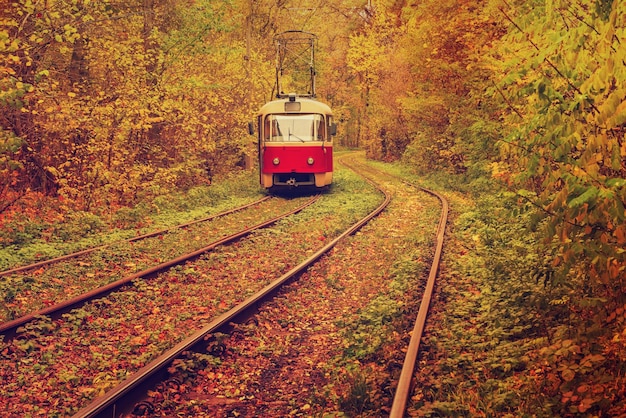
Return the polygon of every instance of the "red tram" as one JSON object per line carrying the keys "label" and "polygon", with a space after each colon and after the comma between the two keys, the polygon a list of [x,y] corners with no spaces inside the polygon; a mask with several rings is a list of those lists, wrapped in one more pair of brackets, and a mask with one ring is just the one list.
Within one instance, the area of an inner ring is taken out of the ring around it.
{"label": "red tram", "polygon": [[307,186],[322,188],[331,184],[333,175],[333,143],[332,138],[336,133],[336,125],[333,121],[331,108],[327,105],[310,98],[290,94],[286,97],[266,103],[259,111],[256,122],[261,186],[267,189],[280,189]]}

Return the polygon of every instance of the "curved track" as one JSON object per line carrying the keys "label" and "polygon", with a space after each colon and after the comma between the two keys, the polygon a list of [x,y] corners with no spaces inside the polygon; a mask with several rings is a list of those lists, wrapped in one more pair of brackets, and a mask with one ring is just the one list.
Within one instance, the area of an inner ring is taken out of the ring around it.
{"label": "curved track", "polygon": [[410,183],[406,183],[438,198],[442,205],[441,215],[437,229],[435,254],[433,258],[426,287],[411,336],[394,398],[390,417],[395,418],[403,417],[405,412],[407,403],[411,393],[411,380],[414,372],[420,344],[430,305],[443,249],[443,245],[449,210],[449,204],[446,198],[442,195],[434,191]]}
{"label": "curved track", "polygon": [[335,238],[299,264],[247,299],[213,321],[163,354],[154,361],[144,367],[103,396],[95,400],[89,405],[77,413],[74,417],[116,417],[126,412],[133,410],[139,399],[145,399],[147,391],[158,383],[166,380],[168,376],[167,370],[174,360],[178,358],[185,352],[202,350],[206,348],[206,339],[214,334],[228,332],[234,324],[242,322],[255,312],[259,305],[273,297],[278,290],[298,276],[321,257],[335,247],[337,243],[346,237],[353,234],[384,210],[391,200],[391,196],[371,181],[366,179],[384,195],[384,200],[378,207],[362,218]]}
{"label": "curved track", "polygon": [[[363,171],[376,172],[373,177],[379,177],[383,173],[370,167],[357,167],[341,162],[361,175],[385,195],[385,200],[379,207],[300,264],[242,303],[221,316],[138,372],[114,389],[79,412],[75,417],[91,417],[118,416],[124,411],[130,412],[135,406],[134,413],[149,412],[152,405],[148,402],[137,402],[138,399],[145,399],[147,391],[158,384],[167,386],[169,374],[166,370],[176,358],[190,351],[206,352],[212,337],[230,331],[234,325],[243,322],[257,310],[258,306],[273,297],[282,286],[291,281],[332,248],[342,239],[355,232],[384,209],[391,200],[391,196],[367,176]],[[404,181],[405,184],[437,197],[441,203],[442,209],[436,235],[435,252],[426,285],[405,358],[393,401],[390,417],[403,417],[410,394],[410,386],[432,295],[442,252],[444,236],[448,213],[448,202],[441,194]],[[180,383],[175,380],[170,383],[175,386]]]}
{"label": "curved track", "polygon": [[[393,176],[365,165],[353,166],[339,161],[358,173],[384,195],[384,201],[375,209],[333,239],[329,240],[321,248],[255,293],[199,329],[129,376],[123,381],[100,397],[95,399],[74,416],[79,417],[116,417],[134,410],[140,400],[145,399],[148,391],[158,385],[165,385],[170,375],[168,369],[175,360],[183,358],[186,352],[207,352],[215,336],[232,330],[233,326],[245,321],[256,312],[260,305],[274,297],[281,288],[294,280],[310,266],[335,247],[338,242],[360,229],[373,218],[380,214],[391,201],[391,195],[370,178],[378,178],[382,175]],[[444,235],[448,211],[448,204],[444,197],[437,193],[414,184],[404,182],[409,185],[437,197],[442,203],[442,212],[437,229],[435,253],[424,293],[395,393],[390,416],[399,417],[404,415],[410,393],[411,380],[413,376],[421,338],[428,312],[442,251]],[[151,275],[205,252],[218,245],[233,241],[253,230],[274,223],[274,219],[219,240],[204,248],[195,252],[123,279],[116,286],[126,285],[135,278]],[[61,306],[56,313],[40,311],[25,318],[26,322],[39,314],[56,315],[70,309],[70,300],[66,306]],[[105,295],[114,289],[96,289]],[[8,330],[5,324],[1,324],[0,329]],[[18,324],[10,332],[15,334]],[[139,408],[147,408],[140,401]],[[79,305],[85,301],[76,301]]]}
{"label": "curved track", "polygon": [[400,418],[404,416],[407,404],[411,394],[411,383],[415,368],[421,340],[425,326],[439,268],[443,247],[445,232],[449,210],[449,204],[446,198],[441,194],[437,192],[368,166],[368,170],[376,172],[378,176],[382,174],[391,177],[401,180],[405,184],[410,187],[414,187],[437,198],[441,204],[441,213],[436,233],[436,238],[435,251],[429,272],[429,275],[420,306],[413,328],[410,334],[411,336],[396,389],[390,414],[390,418]]}

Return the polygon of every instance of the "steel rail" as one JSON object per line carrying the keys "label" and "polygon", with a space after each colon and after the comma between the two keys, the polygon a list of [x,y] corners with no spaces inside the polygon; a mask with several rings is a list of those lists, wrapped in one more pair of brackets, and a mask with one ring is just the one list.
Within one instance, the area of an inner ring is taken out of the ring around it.
{"label": "steel rail", "polygon": [[0,272],[0,277],[15,273],[29,270],[80,256],[118,244],[126,242],[128,243],[156,236],[166,233],[175,229],[179,229],[193,225],[197,223],[204,222],[242,210],[260,203],[271,198],[271,196],[266,196],[262,198],[250,203],[216,214],[200,219],[195,220],[182,224],[148,233],[127,239],[101,245],[89,248],[47,260],[44,260],[31,264],[14,268]]}
{"label": "steel rail", "polygon": [[18,328],[35,319],[40,316],[57,316],[85,303],[85,302],[102,297],[116,290],[123,286],[131,284],[132,281],[139,278],[145,278],[194,258],[221,245],[232,242],[249,234],[253,231],[273,224],[285,217],[296,213],[311,205],[322,196],[317,195],[307,201],[302,205],[289,212],[284,213],[279,216],[244,229],[215,241],[202,248],[133,274],[70,299],[59,303],[25,315],[10,321],[0,324],[0,336],[4,335],[5,340],[15,337]]}
{"label": "steel rail", "polygon": [[[384,201],[375,209],[298,265],[262,289],[170,349],[156,359],[139,370],[101,397],[96,399],[75,414],[73,418],[96,417],[116,417],[129,411],[132,405],[145,398],[148,390],[167,377],[169,365],[184,352],[188,351],[201,350],[204,340],[210,335],[217,332],[228,332],[232,327],[234,323],[239,323],[254,313],[259,305],[275,295],[282,286],[291,281],[333,248],[343,239],[353,234],[378,215],[387,207],[391,200],[391,195],[364,176],[366,180],[384,194]],[[342,161],[344,165],[349,166]]]}
{"label": "steel rail", "polygon": [[390,414],[390,418],[399,418],[404,416],[410,394],[411,384],[419,350],[419,348],[428,313],[437,276],[442,252],[449,207],[447,199],[438,193],[420,186],[415,186],[423,191],[436,197],[440,200],[442,207],[441,215],[437,230],[436,239],[436,249],[431,266],[427,283],[422,299],[410,340],[394,397]]}
{"label": "steel rail", "polygon": [[[444,196],[437,192],[409,182],[405,180],[401,179],[403,183],[417,188],[433,196],[437,197],[441,204],[441,213],[436,233],[436,242],[435,253],[431,265],[427,282],[418,313],[411,335],[410,341],[407,349],[390,412],[390,418],[399,418],[404,417],[408,401],[411,391],[411,383],[415,369],[421,341],[439,269],[449,211],[449,205],[448,201]],[[399,177],[384,173],[394,177]]]}

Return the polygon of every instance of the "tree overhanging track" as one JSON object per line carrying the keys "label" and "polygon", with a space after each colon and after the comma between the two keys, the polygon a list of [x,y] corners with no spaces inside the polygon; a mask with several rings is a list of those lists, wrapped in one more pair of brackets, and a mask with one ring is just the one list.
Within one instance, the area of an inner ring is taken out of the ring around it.
{"label": "tree overhanging track", "polygon": [[340,241],[356,232],[385,209],[391,200],[391,195],[370,180],[365,179],[384,195],[384,199],[380,205],[299,264],[248,298],[190,336],[132,375],[120,384],[78,412],[74,417],[116,417],[133,409],[139,399],[145,399],[147,391],[158,383],[166,380],[168,376],[168,368],[176,358],[180,358],[182,354],[191,351],[202,351],[206,349],[206,339],[212,335],[230,331],[234,324],[241,323],[255,312],[261,304],[269,300],[285,285],[293,280],[337,245]]}
{"label": "tree overhanging track", "polygon": [[[269,226],[290,215],[297,213],[316,202],[320,196],[316,195],[303,204],[292,210],[219,239],[199,249],[159,264],[72,298],[37,311],[22,316],[13,320],[0,324],[0,335],[7,339],[15,337],[18,329],[33,320],[44,315],[55,318],[87,302],[104,296],[118,289],[132,284],[134,279],[145,279],[153,276],[174,266],[179,265],[197,257],[221,245],[228,244],[248,235],[253,231]],[[133,240],[143,239],[160,235],[174,229],[181,228],[227,215],[255,205],[270,198],[266,197],[255,202],[199,220],[194,221],[134,238]],[[103,248],[99,247],[66,256],[60,259],[51,260],[50,262],[57,262]],[[24,266],[24,270],[33,266]]]}

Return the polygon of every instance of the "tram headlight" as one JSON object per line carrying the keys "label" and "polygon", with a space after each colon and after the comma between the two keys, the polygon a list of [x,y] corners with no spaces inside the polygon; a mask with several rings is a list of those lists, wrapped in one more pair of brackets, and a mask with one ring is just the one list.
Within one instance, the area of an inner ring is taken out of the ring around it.
{"label": "tram headlight", "polygon": [[273,162],[274,165],[279,165],[280,161],[278,157],[275,157],[272,162]]}
{"label": "tram headlight", "polygon": [[309,165],[313,165],[314,163],[314,159],[311,157],[310,156],[307,160],[307,162]]}

